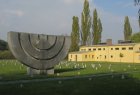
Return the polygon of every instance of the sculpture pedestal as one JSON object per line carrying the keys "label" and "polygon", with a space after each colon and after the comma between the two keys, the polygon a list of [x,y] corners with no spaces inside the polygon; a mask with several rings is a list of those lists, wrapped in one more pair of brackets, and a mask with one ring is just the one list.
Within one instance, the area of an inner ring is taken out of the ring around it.
{"label": "sculpture pedestal", "polygon": [[34,75],[44,74],[49,75],[54,74],[54,68],[46,70],[38,70],[28,67],[27,68],[27,75],[33,76]]}

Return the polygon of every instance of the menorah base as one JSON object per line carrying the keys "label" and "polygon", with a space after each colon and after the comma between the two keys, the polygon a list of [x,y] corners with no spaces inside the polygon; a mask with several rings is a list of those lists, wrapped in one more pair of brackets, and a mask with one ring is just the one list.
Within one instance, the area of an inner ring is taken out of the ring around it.
{"label": "menorah base", "polygon": [[54,68],[47,70],[38,70],[28,67],[27,68],[27,75],[31,75],[29,76],[42,74],[50,75],[54,74]]}

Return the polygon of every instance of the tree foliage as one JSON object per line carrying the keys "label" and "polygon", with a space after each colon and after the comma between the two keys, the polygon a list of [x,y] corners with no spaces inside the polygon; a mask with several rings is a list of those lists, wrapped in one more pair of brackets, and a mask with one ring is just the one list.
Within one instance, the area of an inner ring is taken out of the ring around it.
{"label": "tree foliage", "polygon": [[124,40],[130,40],[131,38],[132,33],[132,29],[129,21],[129,17],[127,16],[125,17],[124,26]]}
{"label": "tree foliage", "polygon": [[93,44],[95,44],[95,45],[101,42],[101,37],[102,29],[102,25],[101,21],[98,17],[97,10],[95,9],[93,13],[93,21],[92,28],[93,32],[92,30],[93,38]]}
{"label": "tree foliage", "polygon": [[8,49],[8,45],[6,41],[2,40],[0,40],[0,50],[7,50]]}
{"label": "tree foliage", "polygon": [[134,0],[135,4],[135,5],[139,5],[140,4],[140,0]]}
{"label": "tree foliage", "polygon": [[100,18],[98,20],[98,25],[99,37],[99,42],[101,42],[102,34],[102,29],[103,31],[102,24]]}
{"label": "tree foliage", "polygon": [[[135,6],[139,6],[140,4],[140,0],[134,0]],[[138,22],[139,24],[139,28],[140,26],[140,7],[138,11],[139,18]]]}
{"label": "tree foliage", "polygon": [[70,51],[73,52],[71,51],[75,51],[79,50],[79,21],[78,17],[74,16],[73,17],[73,22],[72,26],[71,39],[71,46]]}
{"label": "tree foliage", "polygon": [[86,45],[89,33],[90,33],[91,24],[91,20],[90,13],[89,4],[88,0],[85,0],[84,2],[84,6],[83,10],[81,14],[81,33],[82,45]]}
{"label": "tree foliage", "polygon": [[132,41],[136,43],[140,43],[140,32],[136,33],[134,33],[131,38]]}

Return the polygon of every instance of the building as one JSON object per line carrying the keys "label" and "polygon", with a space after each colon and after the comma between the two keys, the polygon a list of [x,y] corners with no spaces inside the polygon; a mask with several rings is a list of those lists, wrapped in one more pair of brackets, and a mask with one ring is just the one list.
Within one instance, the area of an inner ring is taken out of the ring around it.
{"label": "building", "polygon": [[112,44],[112,40],[110,39],[108,39],[106,43],[101,43],[97,45],[89,46],[81,46],[79,51],[75,52],[70,52],[68,56],[68,60],[71,61],[77,61],[81,62],[86,61],[95,61],[112,62],[121,62],[136,63],[140,63],[140,43],[131,43],[131,41],[119,41],[118,44]]}

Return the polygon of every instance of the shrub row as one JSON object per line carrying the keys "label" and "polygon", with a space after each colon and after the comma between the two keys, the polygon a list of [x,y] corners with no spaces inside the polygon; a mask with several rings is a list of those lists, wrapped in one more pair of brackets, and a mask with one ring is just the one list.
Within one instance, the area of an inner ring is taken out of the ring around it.
{"label": "shrub row", "polygon": [[6,51],[0,51],[0,59],[15,59],[15,58],[9,50],[4,50]]}

